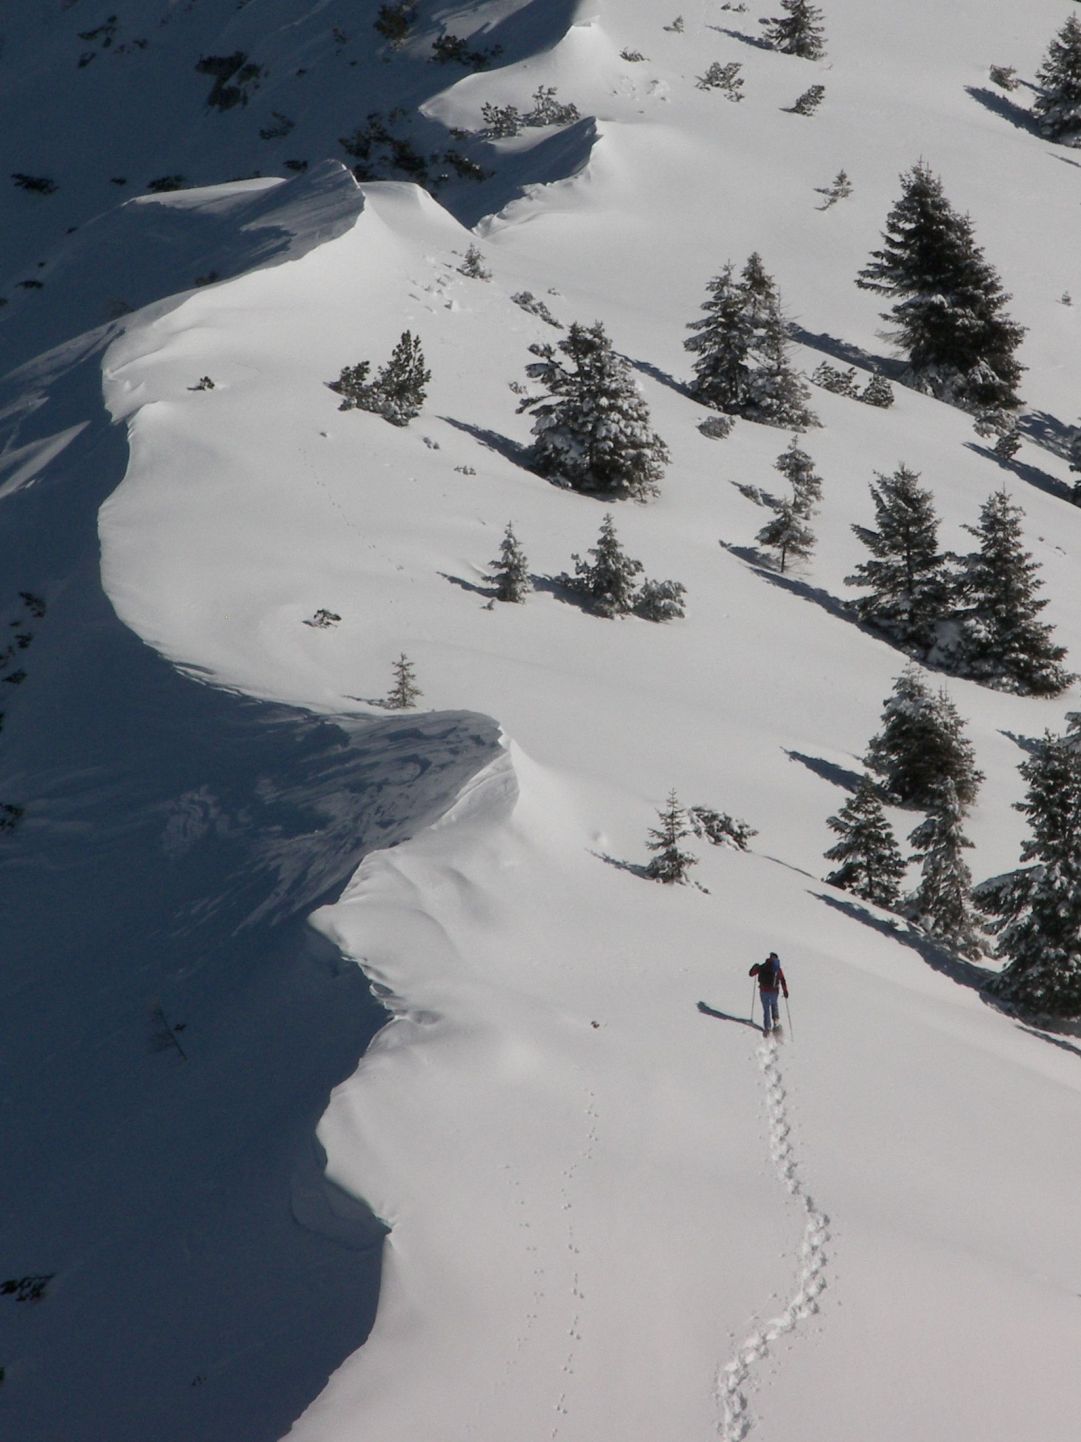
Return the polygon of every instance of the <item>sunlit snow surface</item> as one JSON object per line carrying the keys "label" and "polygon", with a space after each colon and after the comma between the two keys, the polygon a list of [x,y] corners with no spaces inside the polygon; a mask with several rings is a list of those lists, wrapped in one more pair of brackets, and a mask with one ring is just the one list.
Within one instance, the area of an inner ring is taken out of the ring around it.
{"label": "sunlit snow surface", "polygon": [[[991,62],[1033,76],[1063,6],[829,3],[827,59],[813,64],[760,49],[758,13],[693,3],[680,34],[650,0],[463,6],[443,18],[457,34],[504,25],[505,55],[491,71],[407,71],[433,122],[475,129],[485,100],[526,108],[540,84],[579,106],[579,125],[506,144],[499,175],[440,204],[405,183],[356,184],[335,159],[275,186],[263,178],[149,198],[103,214],[58,248],[42,294],[11,294],[18,360],[67,344],[14,375],[0,497],[8,588],[49,598],[0,737],[0,797],[25,804],[23,828],[0,841],[17,946],[5,1009],[18,1023],[4,1084],[20,1134],[8,1271],[58,1273],[42,1303],[1,1302],[3,1393],[25,1439],[274,1438],[316,1442],[599,1442],[791,1442],[1073,1441],[1079,1420],[1078,1039],[1019,1027],[980,1002],[981,967],[963,966],[822,882],[823,852],[903,659],[841,613],[875,474],[906,462],[935,490],[945,546],[962,551],[985,496],[1004,483],[1022,506],[1058,635],[1081,667],[1081,523],[1060,441],[1077,419],[1078,209],[1076,156],[1011,123],[986,77]],[[752,549],[765,515],[738,487],[776,491],[787,434],[742,423],[721,443],[699,435],[682,342],[713,274],[759,249],[797,328],[802,366],[888,363],[876,300],[853,286],[906,170],[922,156],[972,223],[1026,326],[1026,443],[1009,469],[985,453],[966,416],[906,390],[888,412],[815,390],[822,427],[803,438],[825,483],[812,561],[780,578]],[[586,616],[548,583],[594,543],[606,504],[554,488],[521,464],[530,421],[515,410],[529,347],[559,334],[510,299],[528,289],[563,323],[600,319],[637,374],[672,461],[658,501],[614,508],[620,538],[649,574],[686,583],[688,618],[667,626]],[[949,681],[987,779],[968,825],[977,878],[1017,864],[1024,740],[1061,726],[1077,695],[1038,703]],[[662,888],[642,879],[646,833],[670,788],[757,827],[748,855],[700,846],[695,887]],[[405,328],[419,334],[433,376],[424,413],[405,430],[339,405],[327,383],[362,358],[381,363]],[[389,1227],[372,1337],[321,1384],[353,1341],[299,1361],[298,1335],[340,1338],[349,1327],[350,1241],[378,1233],[346,1199],[359,1198]],[[749,964],[775,947],[793,990],[786,1041],[774,1048],[751,1030]],[[510,519],[540,583],[523,606],[489,605],[486,573]],[[245,1095],[258,1114],[231,1172],[199,1153],[205,1119]],[[202,1267],[211,1231],[224,1251],[267,1247],[273,1264],[228,1273],[229,1317]],[[287,106],[287,30],[280,7],[265,21],[282,58],[246,125]],[[424,710],[394,717],[379,707],[401,652],[415,663]],[[192,1056],[147,1052],[148,1010],[161,999]],[[365,988],[355,961],[392,1017],[354,1070]],[[743,64],[743,102],[694,86],[712,60]],[[156,1250],[116,1219],[145,1209],[173,1230]],[[314,54],[340,19],[313,4],[297,22]],[[844,167],[855,193],[824,212],[819,191]],[[786,108],[816,81],[827,97],[813,118]],[[472,241],[494,274],[486,283],[458,271]],[[241,155],[241,108],[213,121]],[[231,1051],[250,1058],[246,1082],[219,1080]],[[244,1227],[252,1197],[281,1223]],[[295,1223],[326,1247],[288,1251]],[[191,906],[201,940],[193,958],[181,923]],[[250,43],[225,27],[202,51]],[[51,995],[46,1045],[32,1020]],[[109,320],[115,292],[139,311]]]}

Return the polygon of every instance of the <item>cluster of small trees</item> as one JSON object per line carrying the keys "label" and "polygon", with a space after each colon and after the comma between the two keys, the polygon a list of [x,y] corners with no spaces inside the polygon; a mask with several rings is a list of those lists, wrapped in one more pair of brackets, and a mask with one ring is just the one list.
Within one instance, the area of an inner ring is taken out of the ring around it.
{"label": "cluster of small trees", "polygon": [[[900,911],[916,925],[959,954],[971,957],[982,952],[981,927],[974,910],[971,875],[963,854],[971,845],[963,830],[963,816],[975,800],[982,778],[958,713],[944,691],[932,696],[916,667],[910,667],[896,680],[894,691],[883,707],[881,731],[870,742],[865,762],[878,781],[866,775],[847,804],[827,822],[840,839],[824,855],[839,864],[826,881],[878,905]],[[919,885],[903,899],[900,893],[907,866],[883,809],[883,801],[924,810],[926,816],[909,835],[912,859],[922,866]]]}
{"label": "cluster of small trees", "polygon": [[[685,613],[684,603],[685,587],[678,581],[642,579],[643,564],[626,554],[616,532],[613,518],[610,513],[603,518],[596,546],[589,549],[586,559],[573,553],[574,574],[562,573],[557,581],[581,599],[582,603],[595,614],[609,619],[632,614],[657,623],[682,618]],[[497,557],[491,562],[495,596],[500,602],[521,603],[532,588],[527,558],[509,522]]]}
{"label": "cluster of small trees", "polygon": [[664,809],[658,811],[659,826],[649,828],[647,846],[654,854],[645,869],[648,877],[666,884],[687,882],[690,868],[698,863],[698,857],[683,848],[682,842],[692,834],[710,844],[745,851],[756,830],[747,823],[701,804],[683,809],[673,788],[668,795]]}
{"label": "cluster of small trees", "polygon": [[[884,713],[884,730],[872,741],[867,760],[880,777],[878,785],[868,776],[829,825],[840,838],[824,855],[839,864],[826,880],[876,905],[895,910],[958,955],[976,957],[986,949],[988,932],[997,937],[993,952],[1007,965],[986,984],[988,993],[1030,1014],[1067,1016],[1081,1014],[1081,712],[1071,715],[1066,735],[1045,734],[1018,768],[1028,785],[1026,799],[1015,806],[1029,821],[1030,835],[1021,848],[1022,867],[974,886],[964,854],[971,846],[962,825],[981,778],[953,708],[945,697],[931,698],[918,675],[910,671],[900,678]],[[882,805],[882,796],[895,803],[919,805],[927,814],[908,836],[921,870],[917,888],[902,897],[906,865]]]}
{"label": "cluster of small trees", "polygon": [[696,357],[690,391],[701,404],[731,415],[801,431],[819,423],[808,405],[809,390],[789,359],[787,326],[775,282],[765,270],[761,257],[753,252],[738,277],[731,262],[707,286],[708,297],[701,307],[705,316],[688,324],[694,334],[685,340],[684,347]]}
{"label": "cluster of small trees", "polygon": [[870,488],[876,515],[876,527],[852,526],[871,555],[845,581],[866,590],[853,604],[858,618],[909,651],[952,672],[1023,694],[1050,696],[1062,693],[1075,678],[1062,665],[1066,652],[1052,640],[1052,628],[1037,618],[1047,602],[1036,594],[1040,588],[1037,564],[1023,546],[1021,527],[1023,512],[1003,489],[993,493],[982,508],[977,525],[964,528],[977,540],[977,548],[963,557],[939,550],[933,494],[919,485],[920,476],[903,465],[891,476],[879,475]]}

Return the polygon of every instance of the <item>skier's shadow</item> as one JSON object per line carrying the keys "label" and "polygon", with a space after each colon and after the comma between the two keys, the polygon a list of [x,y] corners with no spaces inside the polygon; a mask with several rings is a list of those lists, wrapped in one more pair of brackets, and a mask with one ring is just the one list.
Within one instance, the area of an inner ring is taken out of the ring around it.
{"label": "skier's shadow", "polygon": [[703,1001],[699,1001],[696,1008],[703,1014],[722,1020],[732,1022],[749,1027],[757,1032],[761,1031],[759,1025],[750,1018],[738,1017],[713,1008]]}

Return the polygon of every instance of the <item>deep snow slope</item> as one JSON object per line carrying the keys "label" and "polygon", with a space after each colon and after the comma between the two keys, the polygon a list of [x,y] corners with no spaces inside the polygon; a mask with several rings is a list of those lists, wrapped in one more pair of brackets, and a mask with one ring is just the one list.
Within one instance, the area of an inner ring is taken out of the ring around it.
{"label": "deep snow slope", "polygon": [[[1023,508],[1057,632],[1081,667],[1081,511],[1069,504],[1064,444],[1077,417],[1078,200],[1076,153],[1042,142],[985,76],[995,62],[1030,78],[1068,6],[829,2],[827,59],[813,64],[760,48],[759,10],[693,0],[679,26],[647,0],[427,5],[401,52],[372,47],[372,7],[114,3],[117,31],[32,127],[34,79],[72,43],[75,12],[5,20],[9,170],[57,176],[54,194],[17,191],[5,332],[13,359],[61,347],[14,375],[0,514],[22,546],[10,590],[49,596],[49,685],[18,687],[0,743],[0,793],[27,806],[1,857],[22,928],[10,1003],[28,1017],[51,995],[48,1062],[24,1045],[4,1082],[27,1162],[12,1205],[13,1272],[57,1271],[45,1299],[0,1314],[9,1366],[1,1395],[25,1437],[200,1437],[338,1439],[672,1439],[1072,1440],[1078,1423],[1078,1040],[1017,1025],[980,1001],[985,974],[824,884],[822,853],[903,657],[853,625],[842,608],[875,473],[907,463],[936,491],[944,543],[959,551],[987,493],[1004,484]],[[982,450],[966,416],[904,389],[888,412],[815,391],[822,426],[804,437],[825,482],[814,558],[781,578],[753,550],[765,513],[739,487],[774,489],[786,434],[741,423],[723,443],[700,435],[682,342],[713,273],[757,248],[786,298],[802,364],[892,365],[874,300],[853,285],[906,169],[922,156],[968,212],[1026,327],[1025,444],[1010,467]],[[687,619],[665,626],[584,615],[553,579],[594,542],[605,504],[552,487],[522,465],[530,421],[515,410],[530,345],[559,333],[511,298],[529,290],[561,324],[600,319],[635,370],[673,462],[656,502],[614,507],[618,534],[649,575],[687,584]],[[977,878],[1016,865],[1024,739],[1061,726],[1077,695],[1038,702],[949,681],[987,779],[969,822]],[[337,137],[397,103],[429,151],[454,140],[492,174],[427,193],[400,177],[355,185]],[[695,887],[664,889],[642,878],[646,833],[669,788],[758,828],[748,855],[700,846]],[[338,406],[326,383],[362,358],[380,363],[406,327],[419,335],[433,376],[423,414],[406,430]],[[154,1093],[114,1039],[157,997],[191,1023],[192,1058]],[[793,985],[789,1043],[777,1051],[748,1026],[748,964],[776,947]],[[493,143],[474,136],[485,101],[528,109],[537,86],[554,86],[582,119]],[[364,1283],[334,1248],[374,1227],[347,1199],[361,1199],[387,1227],[375,1330],[362,1348]],[[511,519],[538,584],[523,607],[492,605],[486,574]],[[235,106],[208,109],[198,57],[242,50],[266,67]],[[209,1148],[214,1097],[259,1113],[229,1162]],[[426,710],[390,718],[378,705],[401,652],[414,661]],[[478,74],[426,59],[441,30],[502,51]],[[113,170],[132,179],[176,172],[199,184],[114,207]],[[359,975],[353,957],[392,1017],[361,1058]],[[694,85],[712,60],[743,65],[741,103]],[[176,1241],[139,1248],[113,1227],[117,1201]],[[269,1219],[288,1192],[293,1218],[330,1248],[308,1257]],[[103,810],[106,871],[91,877],[77,850]],[[80,106],[109,124],[89,166],[72,120]],[[170,1162],[142,1140],[181,1124],[185,1148]],[[855,193],[824,212],[819,191],[844,167]],[[208,1288],[207,1271],[243,1251],[257,1263]],[[76,1184],[27,1220],[48,1175]],[[100,983],[72,962],[76,935],[90,938]],[[481,246],[491,281],[458,270],[469,243]],[[788,109],[816,81],[827,95],[813,118]],[[121,1272],[170,1308],[132,1307]],[[199,964],[188,957],[183,908],[199,919]],[[79,490],[81,447],[92,445],[95,485]],[[110,1325],[86,1342],[95,1298]]]}

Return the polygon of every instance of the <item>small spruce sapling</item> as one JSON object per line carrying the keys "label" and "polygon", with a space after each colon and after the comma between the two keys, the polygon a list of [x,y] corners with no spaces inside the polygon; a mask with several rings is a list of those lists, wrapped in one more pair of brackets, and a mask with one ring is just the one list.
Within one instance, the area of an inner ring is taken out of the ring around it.
{"label": "small spruce sapling", "polygon": [[526,557],[513,531],[512,524],[508,522],[502,540],[499,557],[491,562],[494,571],[495,595],[499,601],[509,603],[521,603],[532,588],[532,583]]}
{"label": "small spruce sapling", "polygon": [[465,253],[462,264],[458,267],[459,273],[467,277],[484,281],[492,280],[492,271],[485,266],[482,253],[475,244],[470,244]]}
{"label": "small spruce sapling", "polygon": [[680,842],[691,833],[687,818],[674,789],[668,795],[665,808],[657,813],[661,825],[649,829],[648,848],[655,853],[645,869],[650,878],[666,884],[687,882],[689,868],[697,863],[698,858],[681,848]]}
{"label": "small spruce sapling", "polygon": [[893,389],[888,380],[879,373],[875,373],[867,383],[859,398],[863,403],[882,408],[888,408],[893,405],[895,399]]}
{"label": "small spruce sapling", "polygon": [[816,187],[819,194],[823,195],[824,199],[818,210],[824,210],[829,208],[840,200],[847,198],[853,193],[853,186],[846,172],[842,168],[828,187]]}
{"label": "small spruce sapling", "polygon": [[807,519],[807,513],[799,507],[794,497],[788,497],[774,507],[774,517],[756,535],[758,543],[777,551],[780,572],[784,574],[789,557],[802,559],[812,555],[816,539]]}
{"label": "small spruce sapling", "polygon": [[385,705],[392,709],[413,709],[423,693],[416,684],[414,667],[403,651],[393,665],[394,683],[386,699]]}
{"label": "small spruce sapling", "polygon": [[603,519],[596,546],[587,552],[593,561],[584,560],[577,554],[571,555],[576,567],[574,577],[563,574],[560,579],[568,587],[582,595],[595,613],[608,619],[631,613],[635,606],[637,578],[643,570],[642,563],[625,553],[616,533],[612,516],[609,512]]}

